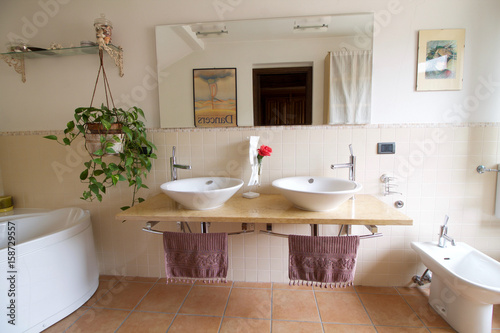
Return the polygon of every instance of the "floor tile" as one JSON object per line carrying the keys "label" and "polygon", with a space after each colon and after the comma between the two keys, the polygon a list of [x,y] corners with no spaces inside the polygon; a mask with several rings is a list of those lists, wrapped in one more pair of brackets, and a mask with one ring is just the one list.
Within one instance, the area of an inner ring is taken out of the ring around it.
{"label": "floor tile", "polygon": [[140,303],[136,309],[139,311],[150,311],[172,313],[176,313],[185,299],[192,285],[161,284],[155,284],[153,287]]}
{"label": "floor tile", "polygon": [[454,329],[450,328],[429,328],[429,331],[432,333],[457,333]]}
{"label": "floor tile", "polygon": [[324,330],[325,333],[375,333],[377,332],[373,326],[369,325],[355,325],[335,324],[323,324]]}
{"label": "floor tile", "polygon": [[115,331],[125,319],[128,315],[129,311],[98,308],[91,308],[86,312],[72,325],[64,332],[71,333],[91,332],[94,333],[107,333]]}
{"label": "floor tile", "polygon": [[151,282],[153,283],[158,281],[158,278],[156,277],[145,277],[131,276],[127,276],[123,278],[122,281],[135,282]]}
{"label": "floor tile", "polygon": [[113,284],[109,284],[107,283],[111,281],[105,281],[105,280],[99,282],[99,286],[95,292],[84,305],[87,306],[91,306],[95,304],[102,296],[109,292],[109,290],[115,285]]}
{"label": "floor tile", "polygon": [[284,320],[311,321],[316,322],[320,322],[314,295],[312,291],[290,290],[273,290],[273,302],[272,307],[273,319]]}
{"label": "floor tile", "polygon": [[410,306],[417,314],[423,322],[427,327],[434,327],[449,328],[450,326],[428,303],[428,297],[424,296],[404,295],[404,299],[407,301]]}
{"label": "floor tile", "polygon": [[198,280],[194,282],[195,285],[206,286],[216,286],[227,287],[231,287],[233,282],[232,281],[208,283],[203,281]]}
{"label": "floor tile", "polygon": [[141,312],[133,311],[130,315],[120,327],[117,333],[134,333],[139,332],[158,333],[162,333],[166,332],[173,319],[175,315],[173,314],[159,313]]}
{"label": "floor tile", "polygon": [[174,320],[168,332],[169,333],[187,333],[185,332],[194,333],[217,333],[221,322],[221,317],[202,316],[188,315],[177,315]]}
{"label": "floor tile", "polygon": [[271,289],[261,289],[239,288],[233,288],[230,295],[229,300],[225,314],[225,316],[232,317],[254,318],[263,319],[271,319]]}
{"label": "floor tile", "polygon": [[355,290],[359,293],[383,294],[389,294],[398,295],[398,294],[397,290],[393,287],[381,287],[361,286],[354,286]]}
{"label": "floor tile", "polygon": [[124,276],[112,275],[100,275],[99,278],[99,280],[107,281],[110,280],[118,281],[122,279],[123,277]]}
{"label": "floor tile", "polygon": [[273,283],[273,289],[277,289],[294,290],[312,290],[313,287],[312,286],[302,285],[290,285],[287,283]]}
{"label": "floor tile", "polygon": [[344,287],[346,288],[341,287],[335,288],[324,288],[313,286],[313,289],[316,291],[329,292],[349,292],[354,293],[355,291],[354,286]]}
{"label": "floor tile", "polygon": [[[194,284],[194,281],[172,281],[168,283],[169,285],[173,284],[177,284],[190,285]],[[158,284],[167,284],[167,282],[166,278],[161,278],[155,283]]]}
{"label": "floor tile", "polygon": [[219,287],[197,286],[193,286],[179,312],[183,314],[194,314],[203,315],[222,316],[227,303],[230,287]]}
{"label": "floor tile", "polygon": [[407,326],[418,327],[423,326],[423,324],[412,309],[408,305],[402,297],[398,295],[378,294],[367,294],[361,293],[359,296],[369,315],[375,325],[402,326]]}
{"label": "floor tile", "polygon": [[496,329],[500,329],[500,304],[493,306],[493,317],[492,328]]}
{"label": "floor tile", "polygon": [[233,288],[266,288],[270,289],[272,287],[272,283],[258,282],[234,282]]}
{"label": "floor tile", "polygon": [[390,327],[376,326],[377,332],[380,333],[428,333],[428,329],[421,327],[422,328],[414,327],[393,327],[395,326]]}
{"label": "floor tile", "polygon": [[322,328],[321,323],[302,322],[286,321],[277,321],[273,320],[272,325],[272,332],[275,333],[321,333],[323,332]]}
{"label": "floor tile", "polygon": [[270,332],[271,326],[271,321],[269,320],[250,319],[242,318],[229,318],[225,317],[222,322],[220,333],[263,333]]}
{"label": "floor tile", "polygon": [[58,333],[62,332],[68,328],[70,326],[89,309],[89,307],[83,306],[72,313],[58,322],[43,331],[45,333]]}
{"label": "floor tile", "polygon": [[357,294],[353,293],[341,293],[319,292],[315,292],[316,297],[321,317],[322,322],[357,324],[372,324]]}
{"label": "floor tile", "polygon": [[147,283],[131,282],[121,281],[113,287],[110,291],[102,296],[93,307],[99,307],[119,309],[125,309],[132,310],[144,296],[153,285],[153,283]]}
{"label": "floor tile", "polygon": [[430,290],[430,288],[412,287],[396,287],[397,291],[402,295],[418,295],[429,296]]}

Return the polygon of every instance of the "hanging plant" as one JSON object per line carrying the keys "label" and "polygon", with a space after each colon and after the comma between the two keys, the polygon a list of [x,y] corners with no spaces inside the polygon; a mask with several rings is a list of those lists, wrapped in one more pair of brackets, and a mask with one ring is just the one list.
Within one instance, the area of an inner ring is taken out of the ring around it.
{"label": "hanging plant", "polygon": [[[117,184],[122,181],[128,182],[129,187],[133,187],[133,198],[130,206],[120,207],[123,211],[138,202],[143,202],[143,198],[137,197],[137,192],[142,188],[149,189],[143,182],[152,167],[152,160],[157,158],[154,152],[156,148],[154,144],[148,140],[146,135],[145,118],[143,110],[135,106],[125,110],[115,107],[103,64],[103,53],[101,48],[99,52],[100,60],[100,66],[91,102],[89,107],[80,107],[74,110],[74,119],[68,122],[64,131],[64,136],[60,142],[56,135],[44,136],[48,139],[55,140],[62,145],[70,146],[77,137],[81,136],[86,139],[85,147],[89,155],[89,160],[84,163],[84,168],[79,177],[81,182],[87,184],[87,188],[83,193],[81,199],[89,201],[97,200],[102,202],[102,196],[106,193],[106,189]],[[92,106],[101,71],[103,76],[106,104],[98,108]],[[118,159],[105,159],[109,155],[115,155]],[[113,105],[109,108],[109,100]]]}

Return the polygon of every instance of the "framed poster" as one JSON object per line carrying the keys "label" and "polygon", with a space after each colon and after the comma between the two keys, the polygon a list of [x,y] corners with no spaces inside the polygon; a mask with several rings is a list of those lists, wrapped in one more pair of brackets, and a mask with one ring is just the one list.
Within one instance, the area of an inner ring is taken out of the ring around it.
{"label": "framed poster", "polygon": [[438,30],[419,30],[418,47],[417,82],[416,91],[450,90],[458,90],[462,89],[463,73],[463,64],[465,41],[465,29],[442,29]]}
{"label": "framed poster", "polygon": [[194,118],[195,127],[233,127],[237,126],[236,72],[236,68],[221,68],[217,69],[214,68],[210,69],[193,69]]}

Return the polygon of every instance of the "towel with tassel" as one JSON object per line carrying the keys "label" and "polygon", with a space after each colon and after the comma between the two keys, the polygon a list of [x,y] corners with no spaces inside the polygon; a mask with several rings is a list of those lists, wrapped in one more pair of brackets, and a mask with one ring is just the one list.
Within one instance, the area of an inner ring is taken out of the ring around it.
{"label": "towel with tassel", "polygon": [[167,282],[175,282],[201,280],[206,283],[227,282],[226,279],[228,267],[228,250],[227,233],[210,233],[206,234],[190,233],[164,232],[163,239],[165,254],[165,265]]}
{"label": "towel with tassel", "polygon": [[311,285],[315,285],[321,287],[344,287],[352,285],[354,278],[358,248],[360,239],[359,236],[311,236],[289,235],[289,273],[290,285],[302,284]]}

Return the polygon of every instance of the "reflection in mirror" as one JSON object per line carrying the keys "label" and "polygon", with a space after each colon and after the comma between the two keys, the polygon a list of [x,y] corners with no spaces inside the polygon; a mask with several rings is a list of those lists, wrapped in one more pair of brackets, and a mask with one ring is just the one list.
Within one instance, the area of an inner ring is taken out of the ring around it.
{"label": "reflection in mirror", "polygon": [[313,67],[289,67],[273,68],[253,69],[254,121],[254,126],[306,125],[312,124],[312,73]]}
{"label": "reflection in mirror", "polygon": [[[294,117],[281,114],[273,119],[262,112],[263,95],[255,95],[254,86],[276,84],[270,81],[284,81],[279,76],[266,82],[255,83],[255,74],[269,69],[311,67],[312,72],[306,80],[311,80],[310,84],[300,87],[300,83],[286,84],[293,91],[303,91],[287,101],[282,97],[274,96],[274,101],[268,101],[270,105],[275,105],[275,110],[295,106],[296,117],[304,124],[321,125],[330,120],[327,114],[324,91],[326,80],[325,70],[327,69],[325,59],[330,52],[372,50],[373,13],[266,19],[156,26],[156,33],[160,115],[161,128],[194,127],[193,92],[193,69],[208,68],[236,68],[237,76],[237,126],[265,125],[261,118],[269,118],[269,125],[279,125],[278,118]],[[304,101],[299,103],[291,103],[304,94]],[[274,87],[277,92],[284,87]],[[305,79],[296,77],[299,82]]]}

